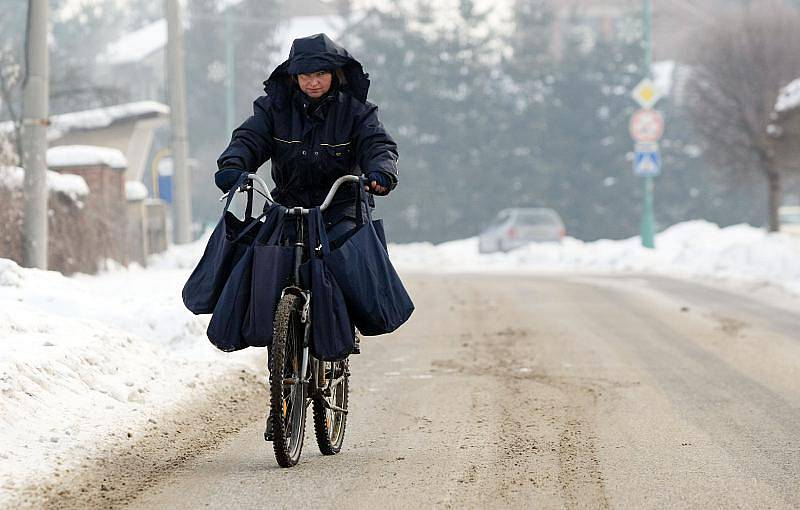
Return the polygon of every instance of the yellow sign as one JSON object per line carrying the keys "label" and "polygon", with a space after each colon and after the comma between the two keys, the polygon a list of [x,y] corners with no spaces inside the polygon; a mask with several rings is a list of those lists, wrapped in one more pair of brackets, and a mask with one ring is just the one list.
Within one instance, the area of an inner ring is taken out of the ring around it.
{"label": "yellow sign", "polygon": [[632,90],[632,98],[643,108],[651,108],[661,99],[662,95],[650,78],[645,78]]}

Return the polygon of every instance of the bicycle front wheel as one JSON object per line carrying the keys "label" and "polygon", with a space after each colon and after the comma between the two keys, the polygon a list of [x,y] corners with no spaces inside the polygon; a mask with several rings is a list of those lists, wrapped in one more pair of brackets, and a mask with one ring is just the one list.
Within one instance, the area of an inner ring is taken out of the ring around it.
{"label": "bicycle front wheel", "polygon": [[279,302],[275,316],[273,342],[271,347],[270,400],[273,431],[273,447],[277,462],[282,467],[292,467],[298,462],[302,449],[305,429],[306,409],[306,388],[302,375],[304,325],[301,320],[302,299],[295,295],[286,294]]}

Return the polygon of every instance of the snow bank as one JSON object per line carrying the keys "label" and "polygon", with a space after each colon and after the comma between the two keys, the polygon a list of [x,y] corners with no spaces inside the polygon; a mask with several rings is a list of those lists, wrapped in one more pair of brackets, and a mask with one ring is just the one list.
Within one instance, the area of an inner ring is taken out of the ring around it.
{"label": "snow bank", "polygon": [[[47,186],[49,190],[65,194],[74,200],[78,200],[83,197],[89,195],[89,188],[84,179],[78,175],[68,174],[63,174],[48,170],[46,176]],[[24,169],[16,167],[4,167],[0,166],[0,186],[13,189],[20,189],[23,187],[24,175]]]}
{"label": "snow bank", "polygon": [[59,167],[105,165],[117,169],[123,169],[127,168],[128,163],[123,153],[116,149],[105,147],[81,145],[54,146],[47,150],[47,163],[49,167]]}
{"label": "snow bank", "polygon": [[775,111],[780,113],[800,107],[800,78],[798,78],[782,89],[779,94],[775,107]]}
{"label": "snow bank", "polygon": [[[0,508],[15,489],[48,474],[53,468],[70,469],[80,464],[96,445],[119,440],[120,434],[146,428],[148,419],[213,384],[215,378],[231,370],[262,369],[255,361],[262,349],[229,354],[218,353],[205,338],[208,316],[194,316],[183,307],[180,292],[191,268],[173,269],[184,264],[169,262],[171,252],[162,256],[164,269],[121,269],[98,276],[65,277],[58,273],[22,268],[10,260],[0,259],[0,369],[0,491]],[[202,244],[191,245],[197,259],[203,248]]]}
{"label": "snow bank", "polygon": [[769,282],[800,294],[800,241],[787,234],[768,234],[764,230],[744,225],[722,228],[704,221],[690,221],[673,226],[656,237],[656,250],[642,248],[639,237],[618,241],[603,240],[589,243],[567,237],[563,243],[533,243],[508,253],[482,254],[478,253],[478,239],[474,238],[435,245],[424,243],[389,246],[394,265],[401,271],[420,272],[515,272],[558,270],[637,271],[679,276],[704,277]]}

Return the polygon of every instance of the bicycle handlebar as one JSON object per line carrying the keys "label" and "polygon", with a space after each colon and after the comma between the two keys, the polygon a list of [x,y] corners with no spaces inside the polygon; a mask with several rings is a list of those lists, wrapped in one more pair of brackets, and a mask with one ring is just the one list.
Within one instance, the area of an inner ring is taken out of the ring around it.
{"label": "bicycle handlebar", "polygon": [[[336,179],[320,207],[322,211],[326,210],[330,205],[336,193],[341,185],[347,182],[360,182],[363,178],[353,175],[346,175]],[[263,188],[265,197],[269,202],[274,203],[275,202],[266,183],[261,177],[254,173],[249,173],[248,178],[252,181],[256,182]],[[230,191],[220,197],[220,202],[229,196]],[[308,214],[309,209],[301,208],[300,207],[302,214]],[[287,209],[296,209],[287,207]]]}

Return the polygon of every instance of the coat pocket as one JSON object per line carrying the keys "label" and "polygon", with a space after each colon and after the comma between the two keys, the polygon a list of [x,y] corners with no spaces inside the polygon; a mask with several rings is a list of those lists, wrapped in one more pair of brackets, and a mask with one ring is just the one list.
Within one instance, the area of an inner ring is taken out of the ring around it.
{"label": "coat pocket", "polygon": [[349,142],[335,144],[321,143],[320,145],[324,156],[323,165],[327,174],[336,176],[336,177],[350,173],[350,169],[354,166],[354,161],[352,144]]}
{"label": "coat pocket", "polygon": [[275,153],[272,157],[273,160],[282,165],[284,165],[298,157],[302,143],[300,140],[294,140],[276,137],[273,136],[274,141]]}

